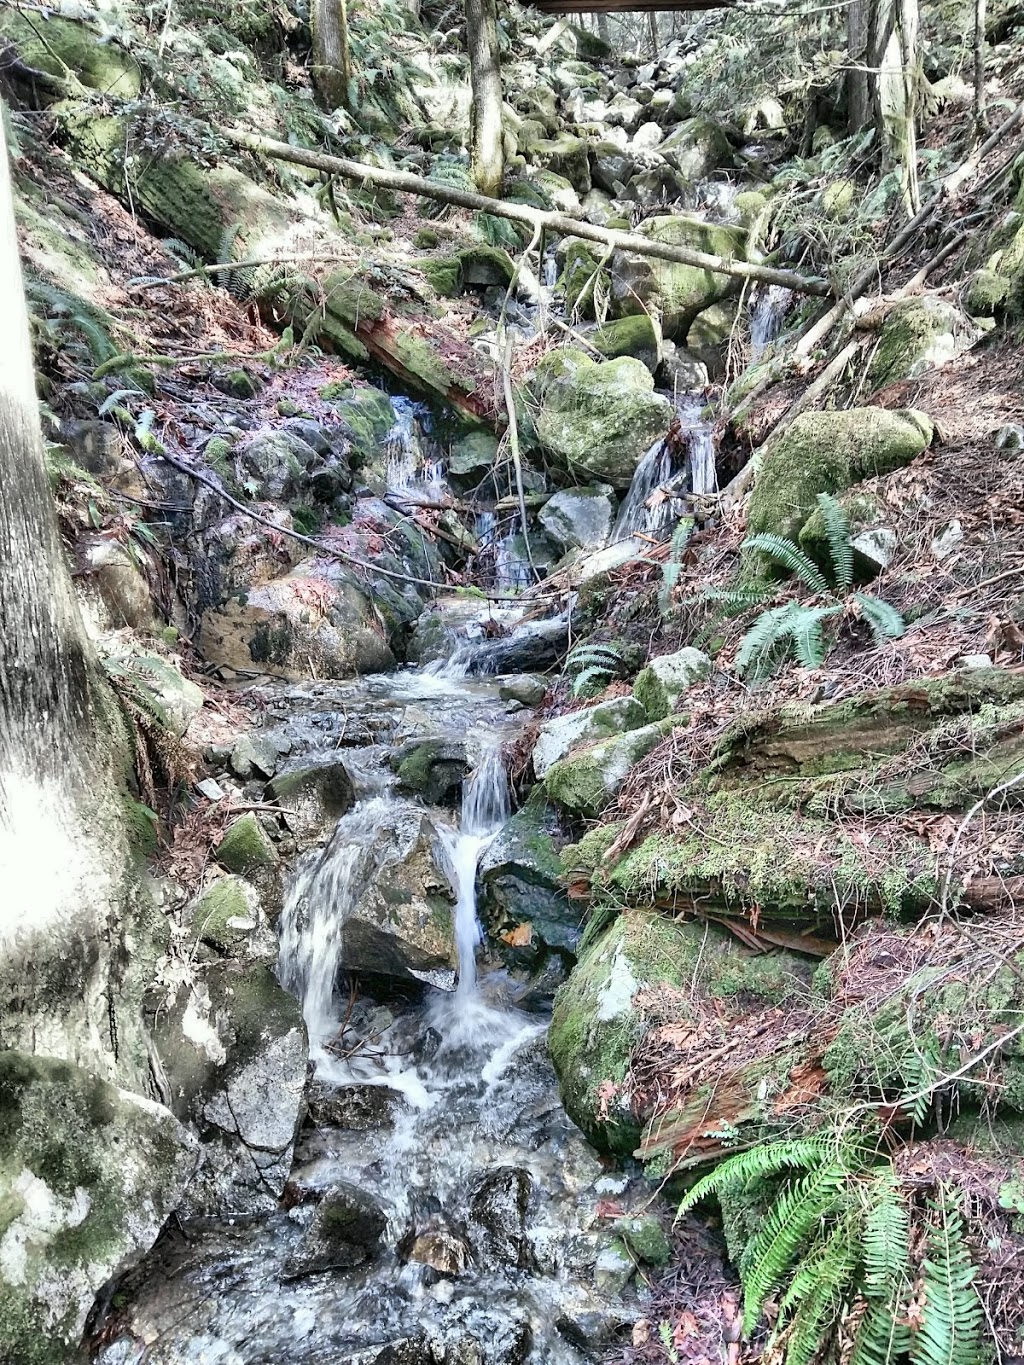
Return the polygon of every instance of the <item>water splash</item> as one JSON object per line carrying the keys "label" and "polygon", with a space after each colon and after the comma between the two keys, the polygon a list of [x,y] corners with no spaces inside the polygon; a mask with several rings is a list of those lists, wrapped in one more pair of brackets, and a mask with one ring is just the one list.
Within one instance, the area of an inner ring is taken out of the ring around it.
{"label": "water splash", "polygon": [[793,292],[783,286],[771,285],[764,289],[758,289],[752,297],[749,307],[751,354],[754,361],[760,360],[769,346],[779,336],[783,320],[793,301]]}

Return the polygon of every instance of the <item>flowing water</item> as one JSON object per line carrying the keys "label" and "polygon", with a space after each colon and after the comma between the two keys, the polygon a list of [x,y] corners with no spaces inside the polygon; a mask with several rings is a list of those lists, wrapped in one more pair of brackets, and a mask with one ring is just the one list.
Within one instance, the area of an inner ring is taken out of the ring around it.
{"label": "flowing water", "polygon": [[[627,1180],[609,1175],[563,1112],[546,1047],[544,1001],[481,955],[475,881],[479,857],[509,814],[510,800],[500,749],[512,726],[492,682],[407,672],[358,682],[264,689],[271,732],[288,734],[297,765],[342,756],[354,779],[356,801],[325,845],[302,856],[294,869],[281,922],[279,978],[302,1001],[315,1069],[308,1120],[296,1144],[287,1207],[246,1217],[194,1220],[170,1229],[118,1293],[130,1330],[110,1334],[95,1358],[103,1365],[575,1365],[592,1357],[627,1316],[621,1302],[595,1292],[593,1267],[604,1236],[595,1210],[603,1196],[622,1195]],[[346,972],[347,929],[368,889],[388,887],[395,874],[393,834],[412,820],[432,828],[438,865],[450,880],[458,972],[357,996]],[[425,733],[463,744],[472,769],[463,782],[460,811],[430,809],[396,791],[387,758],[398,744]],[[372,1245],[360,1264],[330,1262],[329,1211],[340,1207],[370,1223]]]}

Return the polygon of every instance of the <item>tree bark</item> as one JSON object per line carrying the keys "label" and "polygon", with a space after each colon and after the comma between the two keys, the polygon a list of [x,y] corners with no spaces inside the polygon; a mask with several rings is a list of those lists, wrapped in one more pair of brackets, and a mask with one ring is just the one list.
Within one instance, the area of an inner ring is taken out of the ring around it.
{"label": "tree bark", "polygon": [[473,177],[482,195],[495,198],[500,196],[504,172],[504,155],[502,113],[502,90],[499,55],[496,0],[466,0],[467,42],[470,60],[472,96],[471,121],[471,160]]}
{"label": "tree bark", "polygon": [[346,0],[313,0],[311,11],[311,23],[313,38],[313,55],[312,77],[318,93],[329,110],[349,106],[350,64]]}
{"label": "tree bark", "polygon": [[828,281],[764,265],[725,258],[687,248],[669,245],[644,236],[600,227],[565,214],[534,209],[530,207],[487,197],[402,171],[392,171],[298,147],[249,132],[218,127],[216,131],[230,142],[252,151],[367,184],[446,202],[475,211],[483,211],[560,235],[579,237],[640,255],[691,265],[716,273],[781,285],[801,293],[827,297],[832,291]]}

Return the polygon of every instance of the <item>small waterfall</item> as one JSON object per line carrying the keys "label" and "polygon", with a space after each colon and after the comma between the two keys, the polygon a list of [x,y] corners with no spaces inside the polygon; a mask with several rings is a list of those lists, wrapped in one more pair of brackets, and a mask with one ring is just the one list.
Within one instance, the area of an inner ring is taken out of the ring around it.
{"label": "small waterfall", "polygon": [[769,346],[779,334],[783,320],[792,303],[793,298],[792,291],[782,286],[771,285],[764,289],[759,289],[753,294],[748,310],[750,325],[751,355],[754,361],[760,360]]}
{"label": "small waterfall", "polygon": [[712,426],[703,417],[704,400],[696,396],[683,396],[677,404],[677,416],[665,438],[653,445],[643,457],[635,472],[628,492],[622,503],[611,537],[611,543],[619,543],[640,534],[657,535],[675,522],[682,511],[679,504],[685,480],[692,494],[708,494],[716,488],[715,448]]}

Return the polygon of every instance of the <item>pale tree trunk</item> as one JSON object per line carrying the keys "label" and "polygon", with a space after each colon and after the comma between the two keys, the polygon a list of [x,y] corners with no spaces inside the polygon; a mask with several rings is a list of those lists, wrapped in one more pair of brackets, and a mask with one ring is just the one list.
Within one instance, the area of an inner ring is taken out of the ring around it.
{"label": "pale tree trunk", "polygon": [[472,95],[471,124],[471,156],[473,177],[481,193],[491,197],[500,197],[504,172],[504,156],[502,114],[502,91],[499,54],[496,0],[466,0],[467,42],[470,60]]}
{"label": "pale tree trunk", "polygon": [[65,566],[45,463],[13,209],[11,181],[5,139],[0,131],[0,637],[4,657],[0,672],[0,1045],[65,1057],[141,1085],[144,1073],[138,1028],[126,1021],[119,1040],[115,1016],[124,957],[119,910],[124,906],[130,861],[121,800],[129,752],[116,705],[88,641]]}
{"label": "pale tree trunk", "polygon": [[312,70],[313,81],[322,100],[331,109],[349,106],[351,73],[347,15],[347,0],[313,0],[311,8],[311,24],[313,37]]}

